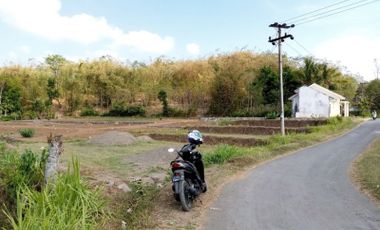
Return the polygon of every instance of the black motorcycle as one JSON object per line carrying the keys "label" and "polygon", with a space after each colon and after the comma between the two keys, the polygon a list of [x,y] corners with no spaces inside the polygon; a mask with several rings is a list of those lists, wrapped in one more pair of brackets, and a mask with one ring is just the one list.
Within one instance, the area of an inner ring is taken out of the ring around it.
{"label": "black motorcycle", "polygon": [[172,152],[177,151],[177,157],[171,162],[172,178],[172,187],[174,194],[175,199],[180,202],[184,211],[188,211],[191,209],[193,200],[201,193],[207,191],[206,185],[202,181],[199,172],[194,164],[197,160],[201,160],[201,156],[195,149],[196,145],[189,144],[182,147],[182,149],[178,151],[172,148],[167,151]]}

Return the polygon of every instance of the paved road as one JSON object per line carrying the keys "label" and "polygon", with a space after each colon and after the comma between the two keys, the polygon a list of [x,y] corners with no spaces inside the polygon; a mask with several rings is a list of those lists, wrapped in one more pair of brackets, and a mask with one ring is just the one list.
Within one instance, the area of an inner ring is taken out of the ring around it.
{"label": "paved road", "polygon": [[365,149],[376,136],[380,136],[380,120],[375,121],[369,121],[347,134],[335,139],[300,151],[295,154],[268,163],[250,172],[245,179],[228,184],[223,190],[220,196],[207,213],[207,218],[204,228],[212,230],[233,229],[272,230],[348,230],[352,229],[359,230],[380,230],[380,210],[355,188],[351,182],[348,173],[351,163],[359,153]]}

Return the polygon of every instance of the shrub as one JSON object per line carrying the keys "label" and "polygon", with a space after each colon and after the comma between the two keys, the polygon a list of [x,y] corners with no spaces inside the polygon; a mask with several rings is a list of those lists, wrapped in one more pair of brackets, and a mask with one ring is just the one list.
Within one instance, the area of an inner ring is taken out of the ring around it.
{"label": "shrub", "polygon": [[46,150],[42,151],[39,155],[29,150],[25,150],[21,155],[16,152],[8,151],[3,147],[0,150],[0,186],[1,188],[8,198],[7,201],[11,204],[15,203],[16,198],[16,194],[21,186],[27,186],[36,190],[40,190],[44,179],[43,172],[44,172],[47,156]]}
{"label": "shrub", "polygon": [[10,114],[5,116],[0,116],[0,120],[3,121],[19,120],[21,119],[20,113],[14,112]]}
{"label": "shrub", "polygon": [[222,164],[226,162],[232,158],[243,154],[243,153],[240,149],[235,146],[225,145],[218,145],[214,151],[205,155],[204,157],[204,161],[206,165],[217,164]]}
{"label": "shrub", "polygon": [[90,107],[86,107],[81,111],[80,116],[98,116],[99,114],[98,112],[93,109],[95,108]]}
{"label": "shrub", "polygon": [[158,98],[161,102],[163,106],[163,110],[162,115],[165,116],[169,116],[169,110],[167,98],[167,94],[164,90],[160,90],[158,94]]}
{"label": "shrub", "polygon": [[265,117],[267,118],[265,119],[276,119],[278,116],[277,112],[273,112],[275,111],[271,112],[268,112]]}
{"label": "shrub", "polygon": [[168,116],[171,117],[187,117],[188,113],[182,110],[174,108],[168,108]]}
{"label": "shrub", "polygon": [[126,108],[124,106],[120,105],[115,105],[109,112],[103,115],[104,116],[145,116],[145,110],[143,107],[139,106],[130,106]]}
{"label": "shrub", "polygon": [[327,120],[327,124],[334,125],[336,125],[342,122],[343,120],[344,119],[340,116],[335,116],[337,117],[332,117]]}
{"label": "shrub", "polygon": [[24,113],[23,111],[22,118],[25,119],[34,119],[38,118],[38,114],[36,112],[32,111],[25,111]]}
{"label": "shrub", "polygon": [[23,128],[25,129],[20,129],[19,132],[22,137],[29,138],[34,136],[35,132],[35,130],[31,128]]}

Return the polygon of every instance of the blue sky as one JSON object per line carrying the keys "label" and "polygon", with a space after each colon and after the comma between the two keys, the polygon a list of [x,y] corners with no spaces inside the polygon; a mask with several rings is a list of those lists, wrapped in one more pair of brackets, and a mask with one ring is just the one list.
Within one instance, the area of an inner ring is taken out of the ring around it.
{"label": "blue sky", "polygon": [[[328,0],[319,1],[303,0],[273,0],[263,1],[245,0],[193,1],[165,0],[138,0],[132,1],[106,0],[0,0],[0,32],[1,36],[0,61],[2,65],[11,63],[27,64],[32,57],[32,62],[38,62],[50,54],[60,54],[71,60],[90,59],[106,55],[111,55],[123,61],[130,60],[149,61],[161,55],[177,60],[202,58],[218,53],[246,49],[258,52],[265,51],[277,51],[268,41],[268,36],[275,36],[275,29],[267,27],[271,23],[284,20],[340,1]],[[284,52],[291,56],[312,55],[347,67],[347,71],[361,75],[367,80],[375,78],[375,58],[380,63],[380,14],[380,0],[371,4],[339,14],[309,23],[297,26],[289,32],[295,36],[295,41],[287,40],[284,46]],[[348,0],[343,4],[351,4],[361,0]]]}

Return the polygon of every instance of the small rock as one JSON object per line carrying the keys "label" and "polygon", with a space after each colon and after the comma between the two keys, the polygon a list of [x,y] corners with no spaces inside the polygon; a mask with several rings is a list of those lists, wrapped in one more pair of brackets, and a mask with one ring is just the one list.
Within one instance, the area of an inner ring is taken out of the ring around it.
{"label": "small rock", "polygon": [[121,230],[127,230],[127,226],[125,221],[122,221],[121,226]]}
{"label": "small rock", "polygon": [[165,180],[166,174],[160,173],[156,173],[158,174],[154,174],[150,176],[151,178],[156,184],[161,182]]}
{"label": "small rock", "polygon": [[163,188],[164,186],[160,183],[159,182],[156,186],[158,187],[156,188]]}
{"label": "small rock", "polygon": [[145,177],[141,179],[142,182],[148,184],[155,184],[155,181],[150,177]]}
{"label": "small rock", "polygon": [[112,180],[108,180],[110,181],[107,181],[106,185],[110,187],[113,187],[115,184],[116,183]]}
{"label": "small rock", "polygon": [[123,191],[124,192],[131,192],[132,191],[127,184],[123,183],[121,184],[120,184],[116,187],[119,189]]}
{"label": "small rock", "polygon": [[134,182],[141,181],[142,181],[142,178],[137,176],[138,177],[130,177],[130,181]]}
{"label": "small rock", "polygon": [[128,208],[127,211],[127,213],[132,213],[133,209],[132,211],[132,208]]}

